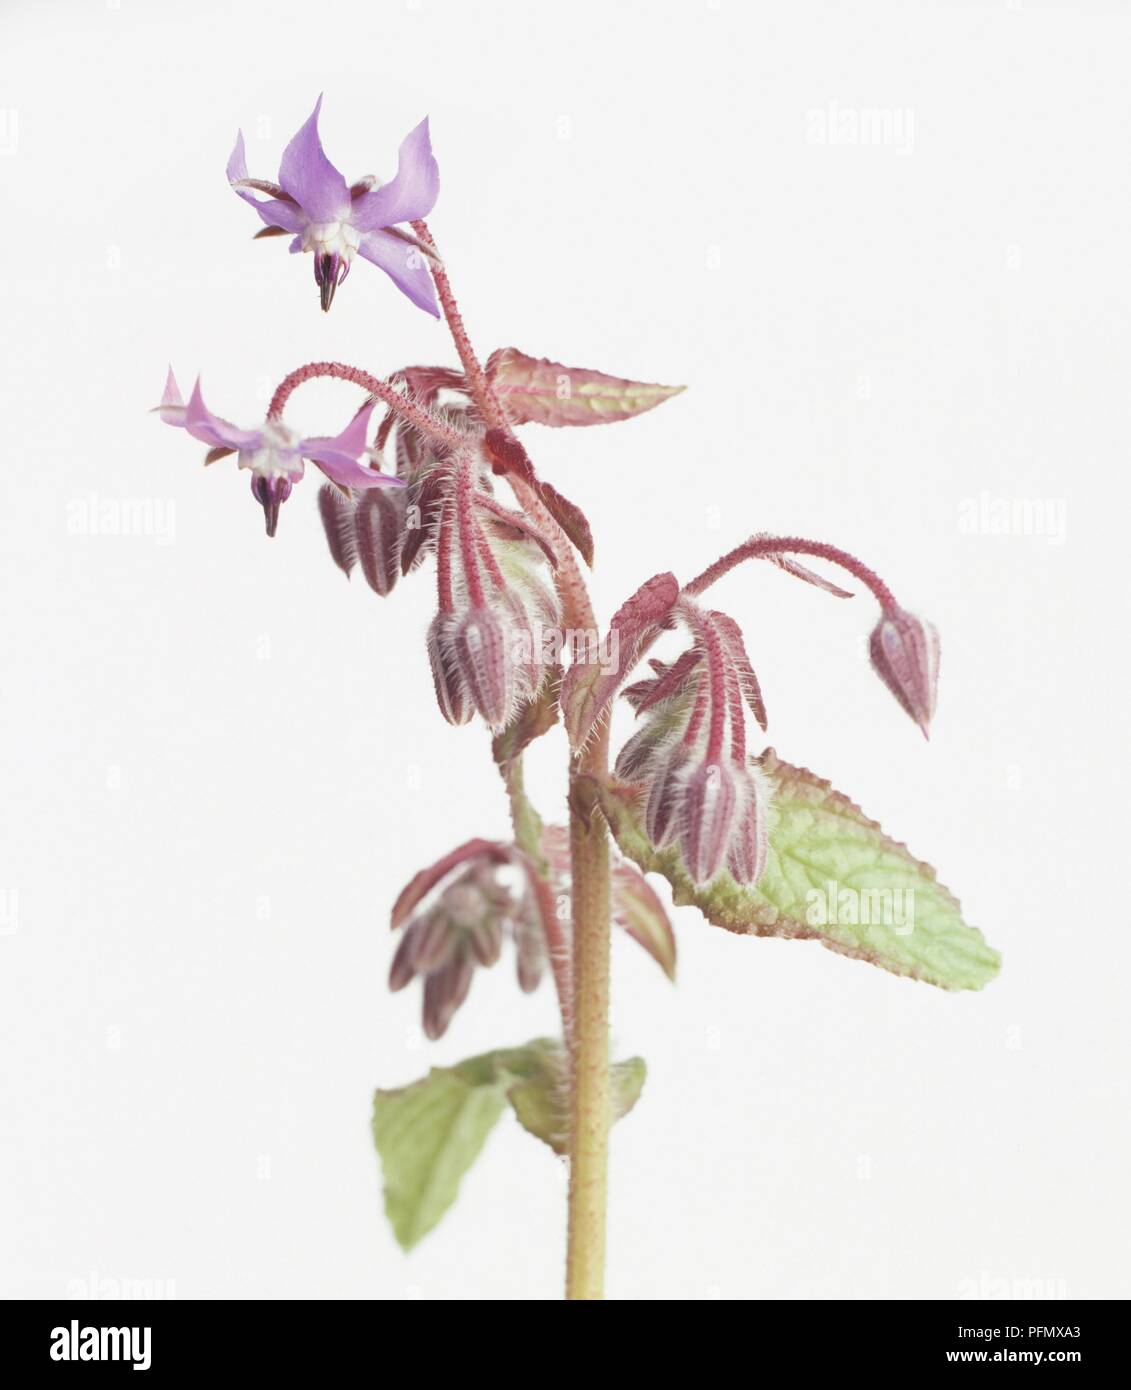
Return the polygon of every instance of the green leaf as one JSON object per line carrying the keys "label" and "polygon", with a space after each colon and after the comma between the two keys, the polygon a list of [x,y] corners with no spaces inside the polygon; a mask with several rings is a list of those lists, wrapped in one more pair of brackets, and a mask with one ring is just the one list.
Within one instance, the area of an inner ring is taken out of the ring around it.
{"label": "green leaf", "polygon": [[487,362],[487,372],[512,425],[535,422],[554,427],[591,425],[621,421],[643,413],[686,389],[681,386],[674,387],[633,381],[589,369],[573,368],[545,359],[534,359],[512,347],[496,351]]}
{"label": "green leaf", "polygon": [[621,850],[644,870],[660,872],[669,880],[677,905],[695,904],[711,922],[741,934],[816,939],[836,951],[948,989],[978,989],[997,974],[1001,958],[962,917],[959,901],[936,879],[935,871],[886,834],[851,801],[810,772],[781,761],[768,749],[759,763],[772,791],[767,870],[756,887],[738,885],[725,871],[706,886],[696,888],[680,861],[678,846],[656,851],[644,832],[637,794],[630,786],[610,783],[597,789],[604,812]]}
{"label": "green leaf", "polygon": [[[569,1154],[569,1100],[566,1082],[566,1058],[561,1044],[548,1040],[541,1040],[528,1048],[530,1067],[525,1077],[511,1086],[508,1096],[520,1124],[530,1133],[545,1142],[559,1155]],[[615,1064],[611,1066],[613,1121],[620,1119],[632,1109],[639,1097],[645,1079],[646,1067],[642,1058],[634,1058]]]}
{"label": "green leaf", "polygon": [[[568,1117],[564,1049],[556,1040],[538,1039],[526,1045],[479,1055],[450,1068],[433,1068],[425,1078],[402,1088],[375,1092],[372,1128],[384,1175],[386,1213],[399,1244],[408,1251],[433,1229],[456,1200],[461,1183],[509,1100],[522,1126],[560,1154],[568,1152]],[[636,1058],[613,1066],[614,1120],[629,1112],[640,1095],[645,1073],[644,1060]]]}
{"label": "green leaf", "polygon": [[399,1243],[408,1251],[433,1228],[456,1199],[462,1177],[477,1157],[506,1103],[506,1088],[492,1064],[492,1053],[451,1068],[434,1068],[426,1078],[398,1090],[376,1091],[373,1114],[373,1134],[384,1172],[386,1213]]}

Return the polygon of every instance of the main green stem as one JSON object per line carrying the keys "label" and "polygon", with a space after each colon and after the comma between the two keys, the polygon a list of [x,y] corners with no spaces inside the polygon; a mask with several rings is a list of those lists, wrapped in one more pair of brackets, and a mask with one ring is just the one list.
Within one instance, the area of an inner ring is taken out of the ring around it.
{"label": "main green stem", "polygon": [[[608,775],[607,730],[603,730],[580,758],[570,763],[570,827],[572,916],[572,1027],[567,1038],[571,1062],[571,1127],[566,1298],[574,1301],[603,1299],[606,1231],[608,1139],[611,1116],[611,1092],[609,1062],[610,876],[608,829],[592,794],[593,779],[602,780]],[[560,557],[555,581],[563,602],[563,626],[574,630],[596,632],[595,616],[572,547],[535,492],[523,480],[510,479],[520,505],[538,522]],[[490,427],[509,429],[505,412],[473,349],[444,268],[438,259],[430,265],[438,297],[482,420]],[[414,233],[433,251],[436,245],[424,220],[412,223]]]}
{"label": "main green stem", "polygon": [[572,1045],[572,1108],[566,1299],[597,1300],[603,1298],[606,1233],[608,1142],[611,1113],[609,1054],[610,940],[610,877],[608,829],[592,795],[590,778],[607,776],[607,738],[602,734],[571,773],[570,823],[573,942],[574,1023]]}

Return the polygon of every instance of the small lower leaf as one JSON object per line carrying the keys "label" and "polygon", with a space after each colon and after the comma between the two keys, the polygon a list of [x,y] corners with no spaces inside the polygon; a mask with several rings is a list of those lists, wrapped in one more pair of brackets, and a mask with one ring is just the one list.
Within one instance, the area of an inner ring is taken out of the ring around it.
{"label": "small lower leaf", "polygon": [[[429,1233],[454,1203],[463,1177],[475,1160],[509,1100],[521,1125],[560,1154],[568,1153],[569,1118],[565,1051],[557,1040],[539,1038],[524,1046],[482,1054],[449,1068],[434,1068],[423,1079],[402,1088],[376,1091],[371,1126],[383,1169],[386,1213],[398,1242],[407,1252]],[[643,1059],[635,1058],[612,1066],[613,1120],[627,1114],[638,1100],[646,1074]]]}
{"label": "small lower leaf", "polygon": [[[560,1043],[542,1039],[526,1049],[530,1064],[525,1076],[510,1087],[508,1098],[521,1125],[535,1137],[544,1141],[556,1154],[568,1155],[570,1122],[566,1055]],[[642,1058],[633,1058],[611,1066],[613,1122],[628,1114],[639,1098],[646,1074],[646,1066]]]}
{"label": "small lower leaf", "polygon": [[451,1068],[434,1068],[427,1077],[401,1089],[376,1092],[372,1120],[374,1139],[383,1165],[386,1213],[398,1241],[406,1251],[433,1229],[457,1197],[461,1179],[477,1157],[506,1104],[506,1088],[493,1065],[485,1065],[491,1054]]}

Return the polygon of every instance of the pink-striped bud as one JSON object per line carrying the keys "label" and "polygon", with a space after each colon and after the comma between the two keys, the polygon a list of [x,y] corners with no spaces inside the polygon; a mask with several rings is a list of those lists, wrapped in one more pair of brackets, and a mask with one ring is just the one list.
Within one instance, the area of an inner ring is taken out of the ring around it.
{"label": "pink-striped bud", "polygon": [[394,586],[401,572],[401,554],[408,503],[407,488],[370,488],[362,492],[354,516],[357,554],[364,575],[371,588],[381,596],[387,595]]}
{"label": "pink-striped bud", "polygon": [[926,737],[936,704],[940,646],[937,632],[932,625],[901,609],[894,609],[883,616],[871,634],[870,655],[874,669]]}
{"label": "pink-striped bud", "polygon": [[451,648],[457,670],[474,706],[492,729],[502,730],[513,712],[516,695],[515,671],[509,626],[495,611],[484,606],[475,606],[457,616],[453,627]]}
{"label": "pink-striped bud", "polygon": [[727,865],[732,876],[739,884],[754,885],[760,880],[765,869],[768,852],[769,793],[764,778],[756,771],[747,773],[744,803],[734,828],[727,851]]}
{"label": "pink-striped bud", "polygon": [[355,501],[343,494],[337,486],[327,483],[320,490],[318,497],[319,510],[331,555],[335,564],[349,577],[357,558],[357,551],[354,524]]}
{"label": "pink-striped bud", "polygon": [[438,705],[444,718],[453,725],[462,725],[470,720],[474,711],[458,662],[455,649],[455,632],[457,620],[454,614],[439,613],[433,620],[428,632],[427,647]]}
{"label": "pink-striped bud", "polygon": [[651,780],[645,812],[645,825],[650,841],[657,849],[675,841],[680,831],[683,784],[680,777],[689,756],[683,746],[678,746],[663,760],[658,762]]}
{"label": "pink-striped bud", "polygon": [[682,794],[680,800],[682,858],[695,884],[703,885],[713,879],[722,867],[741,806],[740,788],[734,771],[728,764],[721,762],[705,762],[680,779]]}
{"label": "pink-striped bud", "polygon": [[475,966],[469,947],[465,946],[439,970],[429,975],[425,980],[423,1007],[423,1029],[429,1040],[436,1040],[443,1035],[455,1013],[465,1000],[469,991]]}

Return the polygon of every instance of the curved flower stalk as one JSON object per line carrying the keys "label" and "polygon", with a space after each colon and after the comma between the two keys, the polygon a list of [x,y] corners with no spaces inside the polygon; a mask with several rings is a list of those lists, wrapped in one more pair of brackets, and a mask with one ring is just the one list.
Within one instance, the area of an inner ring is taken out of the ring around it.
{"label": "curved flower stalk", "polygon": [[[567,1298],[602,1298],[609,1127],[635,1104],[645,1076],[640,1058],[613,1064],[609,1052],[611,927],[620,926],[674,976],[676,943],[667,912],[644,873],[666,877],[678,904],[694,904],[711,923],[739,933],[820,941],[838,952],[947,989],[978,988],[994,975],[999,961],[931,870],[821,778],[766,751],[751,756],[749,720],[768,726],[762,690],[737,622],[701,599],[707,588],[746,559],[761,559],[839,599],[852,596],[802,561],[831,562],[868,588],[881,608],[869,647],[873,668],[925,735],[935,712],[940,645],[932,627],[904,610],[878,575],[844,550],[798,537],[752,536],[684,586],[666,569],[647,581],[616,611],[601,640],[582,567],[594,564],[594,539],[585,513],[538,473],[518,427],[581,427],[630,420],[682,391],[503,348],[482,361],[471,342],[425,216],[437,200],[438,172],[424,121],[402,142],[397,176],[383,188],[371,177],[349,184],[324,153],[317,129],[322,99],[284,152],[277,183],[248,177],[241,135],[228,164],[228,179],[265,224],[260,236],[290,234],[292,252],[311,252],[323,310],[359,255],[382,267],[415,305],[444,316],[460,365],[408,365],[385,378],[343,362],[311,361],[283,378],[259,427],[241,430],[207,411],[198,386],[185,404],[171,373],[159,413],[209,447],[206,462],[237,453],[274,534],[281,504],[312,461],[328,478],[317,500],[332,560],[348,576],[359,567],[370,589],[386,598],[403,576],[435,560],[437,605],[426,642],[441,715],[455,726],[482,717],[507,796],[514,840],[470,840],[412,878],[393,906],[392,926],[402,932],[389,975],[393,990],[422,981],[424,1032],[440,1038],[468,997],[476,970],[494,966],[511,940],[520,989],[531,992],[550,966],[558,993],[562,1038],[497,1049],[375,1098],[374,1137],[385,1169],[387,1214],[406,1249],[428,1233],[455,1199],[459,1181],[507,1103],[523,1127],[569,1159]],[[523,753],[560,720],[568,738],[568,828],[544,826],[524,787]],[[292,392],[315,378],[346,382],[362,393],[357,414],[337,436],[301,437],[283,421]],[[916,893],[922,909],[911,925],[813,911],[809,898],[840,876],[858,893]],[[610,715],[621,693],[640,721],[609,770]],[[661,635],[682,632],[685,647],[626,684]],[[368,426],[377,403],[386,409],[370,442]]]}
{"label": "curved flower stalk", "polygon": [[428,250],[400,226],[426,216],[434,207],[439,191],[439,171],[431,150],[427,118],[401,142],[397,175],[383,186],[371,175],[349,184],[325,154],[317,127],[323,98],[319,96],[312,113],[284,150],[276,182],[248,177],[243,134],[239,132],[225,172],[233,189],[256,210],[265,225],[258,237],[292,234],[291,253],[312,253],[322,310],[329,310],[336,290],[348,274],[355,254],[378,266],[415,305],[438,317],[439,311],[427,266]]}

